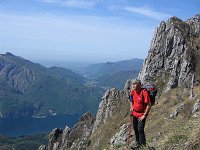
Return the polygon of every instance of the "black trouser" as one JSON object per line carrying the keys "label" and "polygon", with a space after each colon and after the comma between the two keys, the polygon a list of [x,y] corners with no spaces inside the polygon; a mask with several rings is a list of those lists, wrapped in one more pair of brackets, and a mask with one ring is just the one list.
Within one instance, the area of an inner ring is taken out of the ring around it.
{"label": "black trouser", "polygon": [[141,121],[137,120],[139,119],[133,116],[133,127],[135,132],[136,142],[140,145],[146,145],[146,141],[144,129],[145,125],[146,118]]}

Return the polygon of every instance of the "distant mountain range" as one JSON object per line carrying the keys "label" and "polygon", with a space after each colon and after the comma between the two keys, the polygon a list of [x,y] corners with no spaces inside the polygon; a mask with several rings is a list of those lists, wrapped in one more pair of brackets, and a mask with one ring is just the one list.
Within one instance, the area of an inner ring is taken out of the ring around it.
{"label": "distant mountain range", "polygon": [[67,69],[56,67],[47,68],[42,66],[39,64],[33,63],[20,57],[14,55],[10,53],[0,54],[0,118],[10,118],[31,116],[36,117],[42,117],[50,115],[63,114],[81,114],[87,111],[96,112],[99,102],[105,90],[98,86],[94,85],[94,82],[91,82],[82,76],[75,73]]}
{"label": "distant mountain range", "polygon": [[97,82],[99,86],[103,86],[105,88],[110,88],[114,87],[119,89],[123,89],[125,83],[128,79],[132,79],[137,77],[142,66],[144,60],[142,59],[135,58],[133,59],[115,62],[111,62],[95,64],[84,67],[77,68],[72,71],[74,71],[79,74],[84,76]]}
{"label": "distant mountain range", "polygon": [[139,72],[139,70],[134,70],[132,71],[124,71],[118,72],[112,75],[106,75],[102,76],[97,79],[98,84],[104,87],[111,88],[116,88],[122,90],[124,87],[124,85],[128,79],[134,79],[138,76]]}
{"label": "distant mountain range", "polygon": [[124,60],[125,61],[112,62],[102,63],[90,65],[85,67],[75,68],[73,71],[82,75],[89,78],[98,79],[100,77],[110,75],[108,76],[113,75],[120,72],[125,71],[140,70],[144,60],[142,59],[134,58],[136,59]]}

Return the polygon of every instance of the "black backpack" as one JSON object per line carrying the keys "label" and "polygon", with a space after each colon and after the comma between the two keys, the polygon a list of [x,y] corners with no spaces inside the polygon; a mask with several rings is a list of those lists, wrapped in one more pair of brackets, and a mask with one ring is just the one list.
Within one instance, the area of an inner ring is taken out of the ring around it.
{"label": "black backpack", "polygon": [[155,98],[157,94],[157,89],[155,85],[153,84],[145,84],[147,85],[143,85],[143,87],[149,94],[150,99],[151,103],[151,105],[154,105],[155,103]]}

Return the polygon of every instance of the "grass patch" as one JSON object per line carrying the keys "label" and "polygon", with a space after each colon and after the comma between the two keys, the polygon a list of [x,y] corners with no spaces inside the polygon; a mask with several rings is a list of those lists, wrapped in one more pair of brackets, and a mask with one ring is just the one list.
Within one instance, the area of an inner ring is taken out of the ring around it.
{"label": "grass patch", "polygon": [[[177,88],[172,90],[167,93],[162,94],[158,101],[158,104],[152,107],[149,118],[147,120],[146,129],[146,133],[148,142],[156,148],[156,150],[167,149],[171,150],[172,149],[180,149],[180,150],[184,149],[186,143],[194,140],[195,139],[190,137],[197,137],[196,134],[200,133],[200,118],[198,117],[196,118],[192,116],[191,111],[192,113],[192,108],[197,99],[199,99],[198,95],[194,100],[190,100],[186,93],[185,95],[183,90]],[[184,104],[184,108],[180,111],[177,117],[170,119],[170,113],[171,113],[182,103]],[[194,148],[199,147],[199,144],[200,140],[197,138],[198,139],[196,143],[191,144]],[[199,95],[200,87],[195,87],[194,92],[195,90],[195,94]]]}
{"label": "grass patch", "polygon": [[182,141],[187,141],[188,137],[186,135],[174,133],[171,137],[169,137],[168,143],[171,144],[177,144],[181,142]]}

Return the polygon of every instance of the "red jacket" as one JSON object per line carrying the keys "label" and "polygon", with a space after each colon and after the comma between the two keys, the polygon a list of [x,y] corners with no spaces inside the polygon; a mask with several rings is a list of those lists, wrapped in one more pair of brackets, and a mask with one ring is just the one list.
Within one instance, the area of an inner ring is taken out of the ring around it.
{"label": "red jacket", "polygon": [[133,98],[132,106],[133,108],[133,112],[132,112],[134,116],[138,118],[144,115],[146,108],[148,103],[150,103],[150,98],[148,92],[144,89],[143,89],[138,93],[137,94],[136,90],[132,90],[130,93],[130,96],[134,97]]}

